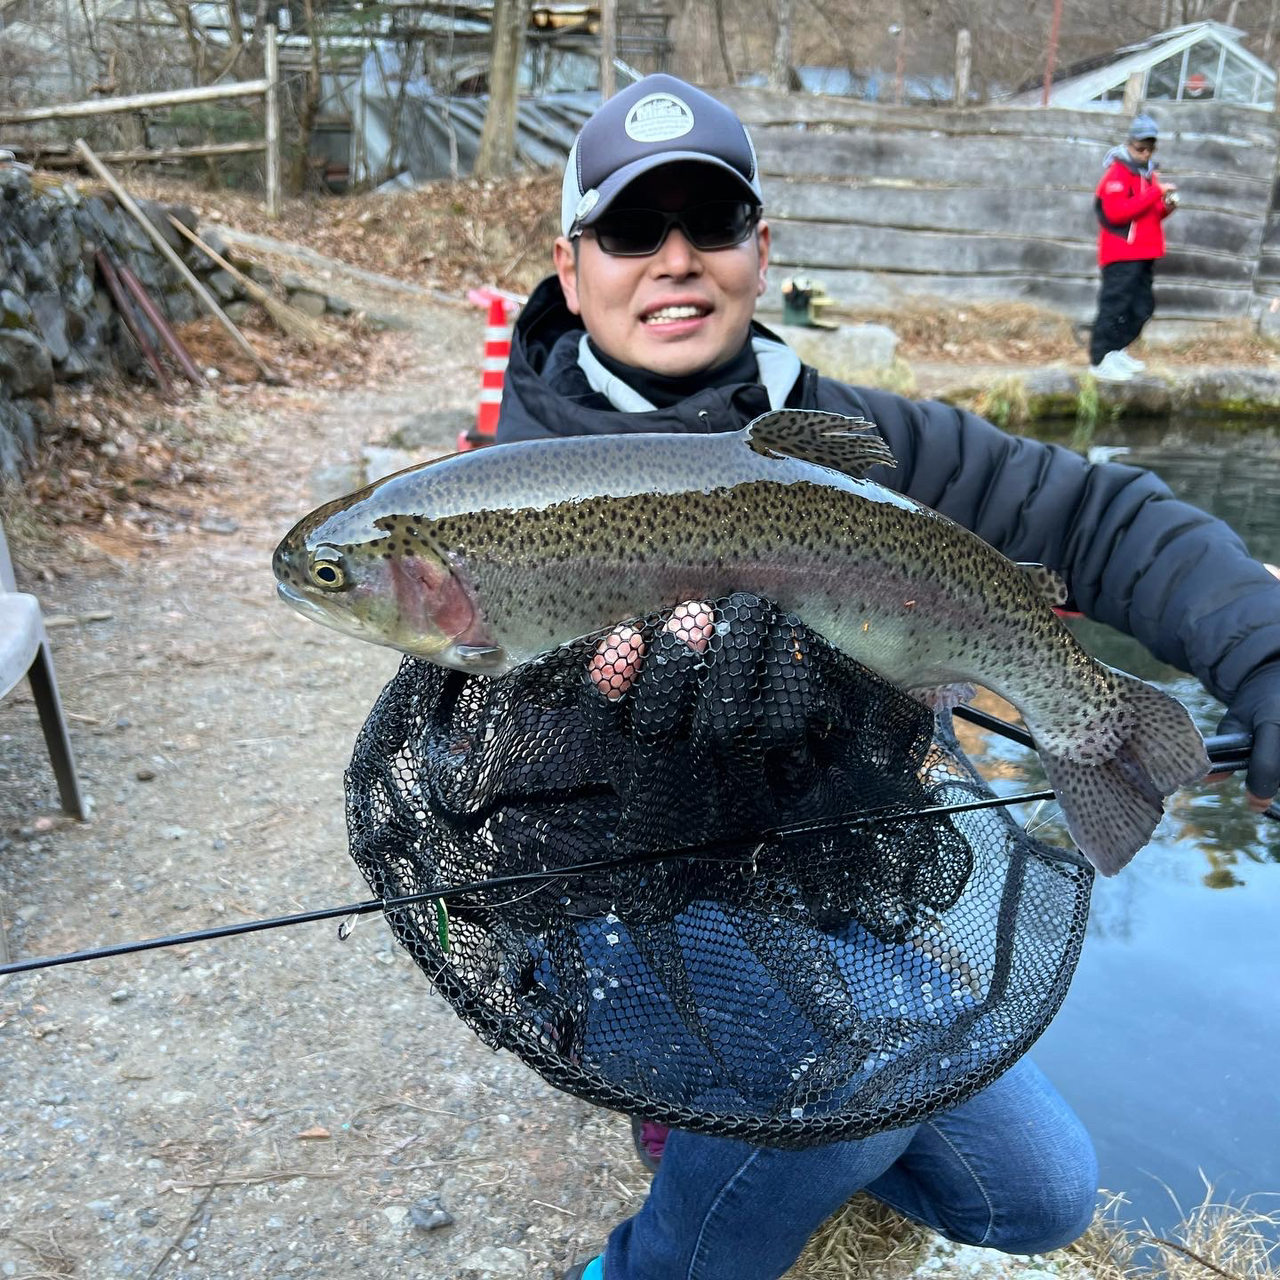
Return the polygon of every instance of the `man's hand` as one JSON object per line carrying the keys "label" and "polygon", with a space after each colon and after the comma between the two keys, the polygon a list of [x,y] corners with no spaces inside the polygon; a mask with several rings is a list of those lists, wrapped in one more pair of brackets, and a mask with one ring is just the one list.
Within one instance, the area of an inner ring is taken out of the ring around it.
{"label": "man's hand", "polygon": [[726,830],[753,830],[784,819],[829,779],[830,767],[815,760],[808,727],[818,707],[823,743],[835,713],[826,705],[832,694],[814,674],[810,633],[793,617],[753,594],[736,593],[715,605],[699,599],[683,604],[653,630],[618,624],[596,647],[588,661],[579,706],[594,735],[600,767],[622,803],[621,829],[650,837],[667,827],[679,827],[682,841],[723,837]]}
{"label": "man's hand", "polygon": [[1227,714],[1217,728],[1220,733],[1250,732],[1254,738],[1246,778],[1246,797],[1249,807],[1260,814],[1269,807],[1280,787],[1280,663],[1273,663],[1259,669],[1245,680],[1230,703]]}
{"label": "man's hand", "polygon": [[[640,633],[630,626],[621,626],[600,642],[589,664],[588,675],[595,687],[611,701],[618,701],[629,691],[638,676],[646,654],[646,645]],[[662,634],[673,636],[695,653],[704,653],[714,629],[711,606],[705,602],[688,602],[676,608],[662,628]]]}

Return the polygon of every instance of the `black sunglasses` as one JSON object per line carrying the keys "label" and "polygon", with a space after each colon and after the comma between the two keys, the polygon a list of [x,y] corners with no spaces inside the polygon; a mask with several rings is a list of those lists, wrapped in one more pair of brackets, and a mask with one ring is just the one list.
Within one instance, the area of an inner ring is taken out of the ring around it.
{"label": "black sunglasses", "polygon": [[[725,200],[702,203],[674,212],[637,208],[608,210],[590,228],[603,251],[612,256],[647,256],[657,252],[664,242],[672,226],[678,226],[688,241],[698,250],[711,252],[744,243],[759,220],[762,208],[752,202],[740,200]],[[585,228],[575,228],[570,235],[582,235]]]}

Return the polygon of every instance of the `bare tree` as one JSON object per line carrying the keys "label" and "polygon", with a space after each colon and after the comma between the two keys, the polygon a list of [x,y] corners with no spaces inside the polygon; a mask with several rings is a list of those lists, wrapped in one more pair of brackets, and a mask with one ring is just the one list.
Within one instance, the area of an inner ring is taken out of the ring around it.
{"label": "bare tree", "polygon": [[786,90],[790,84],[792,57],[793,25],[793,0],[777,0],[775,12],[775,33],[769,81],[772,88]]}
{"label": "bare tree", "polygon": [[519,75],[530,8],[530,0],[494,0],[492,14],[492,48],[489,81],[489,102],[474,169],[476,176],[493,177],[508,175],[515,168],[518,88]]}
{"label": "bare tree", "polygon": [[291,190],[298,195],[305,189],[310,166],[311,137],[319,112],[321,97],[321,48],[322,34],[316,19],[313,0],[303,0],[304,20],[309,40],[309,66],[302,98],[298,106],[299,140],[292,160]]}
{"label": "bare tree", "polygon": [[724,0],[714,0],[717,37],[727,83],[731,85],[736,84],[736,77],[728,46],[725,22]]}

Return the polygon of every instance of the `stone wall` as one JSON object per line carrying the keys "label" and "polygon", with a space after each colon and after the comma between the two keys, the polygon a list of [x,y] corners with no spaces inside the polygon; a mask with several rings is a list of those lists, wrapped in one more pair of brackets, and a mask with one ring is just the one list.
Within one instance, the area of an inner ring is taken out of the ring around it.
{"label": "stone wall", "polygon": [[[0,474],[15,475],[35,459],[41,427],[49,421],[54,384],[118,373],[140,374],[141,358],[96,267],[95,250],[128,265],[171,322],[177,324],[196,318],[197,303],[173,267],[165,261],[139,224],[108,195],[81,195],[73,186],[37,185],[21,169],[0,167]],[[239,296],[235,280],[213,266],[168,223],[168,211],[195,230],[195,214],[181,207],[169,210],[141,201],[143,211],[221,301],[232,302]]]}

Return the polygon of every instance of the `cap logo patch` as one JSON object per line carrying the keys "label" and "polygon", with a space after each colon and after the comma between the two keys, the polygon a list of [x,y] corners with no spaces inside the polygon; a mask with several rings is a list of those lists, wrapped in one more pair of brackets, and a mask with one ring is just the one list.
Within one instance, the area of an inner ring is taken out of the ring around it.
{"label": "cap logo patch", "polygon": [[694,125],[693,112],[683,100],[669,93],[654,93],[641,98],[627,113],[624,126],[626,134],[636,142],[654,142],[671,140],[689,133]]}

